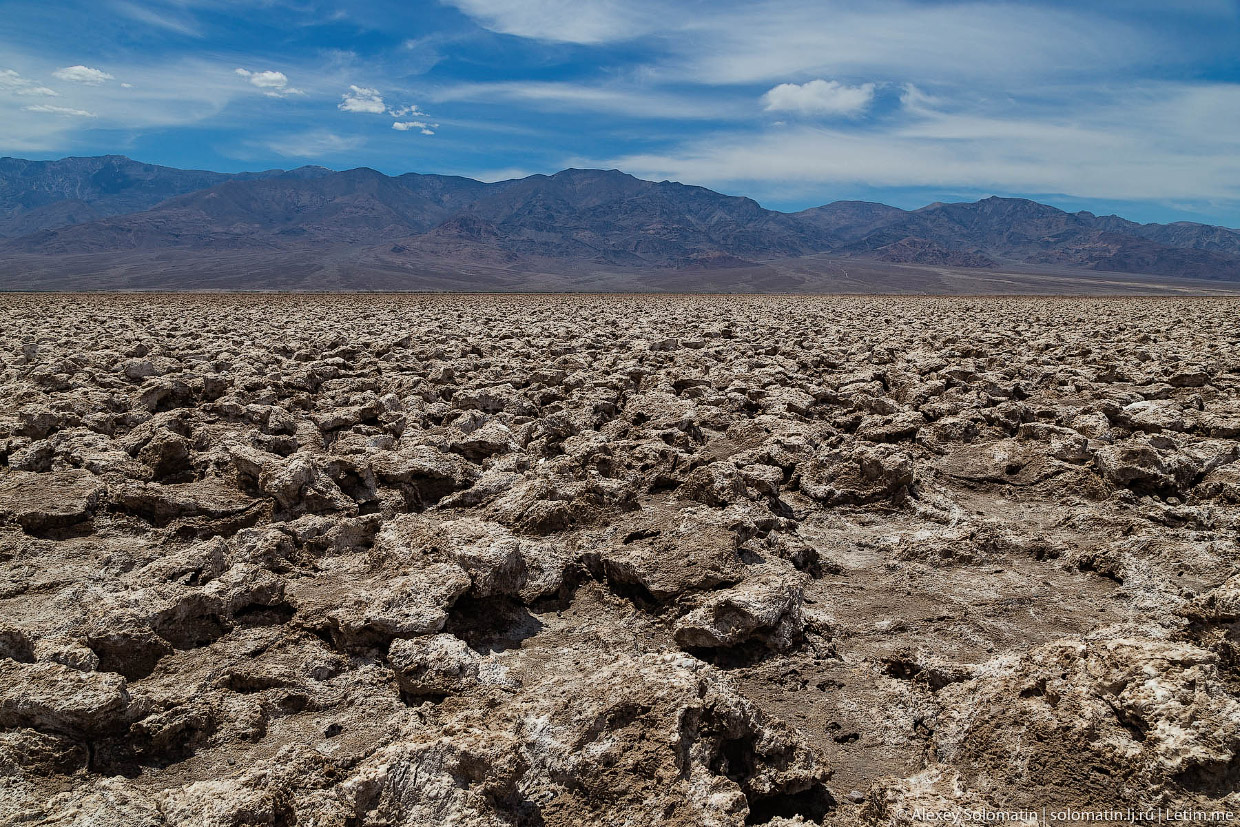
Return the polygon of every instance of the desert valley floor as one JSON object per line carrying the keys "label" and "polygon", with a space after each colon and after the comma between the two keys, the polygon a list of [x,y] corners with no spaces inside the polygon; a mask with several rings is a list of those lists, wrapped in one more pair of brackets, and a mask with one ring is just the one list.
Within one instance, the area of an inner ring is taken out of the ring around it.
{"label": "desert valley floor", "polygon": [[1240,299],[579,296],[3,295],[0,341],[0,823],[68,827],[279,827],[912,824],[930,814],[1161,806],[1215,814],[1240,809]]}

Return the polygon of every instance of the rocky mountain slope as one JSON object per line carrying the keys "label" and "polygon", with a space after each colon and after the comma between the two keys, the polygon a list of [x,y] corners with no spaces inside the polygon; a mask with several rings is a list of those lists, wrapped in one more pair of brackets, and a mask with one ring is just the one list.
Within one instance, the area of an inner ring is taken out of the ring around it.
{"label": "rocky mountain slope", "polygon": [[51,161],[29,161],[10,157],[0,158],[0,238],[22,236],[45,229],[83,223],[106,217],[142,211],[177,195],[198,191],[231,180],[251,181],[277,177],[316,177],[331,172],[320,167],[304,167],[293,171],[273,170],[255,173],[228,174],[197,170],[184,170],[136,162],[123,156],[110,155],[98,157],[74,157]]}
{"label": "rocky mountain slope", "polygon": [[[318,168],[235,175],[172,170],[109,157],[51,162],[0,161],[0,235],[0,283],[17,287],[22,271],[54,272],[59,261],[67,274],[79,266],[74,257],[113,253],[111,262],[138,273],[148,253],[175,249],[184,269],[212,270],[211,257],[232,249],[286,257],[290,267],[297,267],[298,255],[349,262],[364,268],[497,266],[528,274],[556,268],[728,269],[814,256],[960,268],[996,268],[1018,264],[1240,282],[1240,232],[1190,223],[1139,225],[1117,217],[1068,212],[1024,199],[989,198],[975,203],[937,204],[911,211],[862,202],[839,202],[789,215],[764,209],[752,200],[670,182],[649,182],[612,170],[576,170],[493,183],[452,176],[409,174],[392,177],[364,168],[334,173]],[[313,274],[306,272],[301,287],[315,287]]]}
{"label": "rocky mountain slope", "polygon": [[1209,816],[1240,810],[1240,342],[1234,329],[1239,300],[575,296],[60,296],[1,296],[0,365],[0,824],[115,827],[460,825],[464,827],[910,825],[926,823],[1008,823],[1010,811],[1159,807]]}
{"label": "rocky mountain slope", "polygon": [[[860,236],[852,226],[844,240],[850,253],[883,252],[892,244],[905,244],[910,238],[932,246],[934,256],[944,251],[960,256],[979,256],[973,266],[988,266],[987,260],[1075,266],[1098,270],[1170,275],[1199,278],[1240,279],[1240,232],[1197,224],[1141,225],[1112,216],[1100,218],[1089,212],[1070,213],[1029,200],[991,197],[975,203],[935,204],[907,213],[880,212],[881,221],[861,225],[867,232]],[[848,203],[817,208],[829,215],[838,210],[846,217],[868,217],[871,212]],[[822,213],[809,211],[820,222]],[[957,266],[970,266],[961,259]]]}

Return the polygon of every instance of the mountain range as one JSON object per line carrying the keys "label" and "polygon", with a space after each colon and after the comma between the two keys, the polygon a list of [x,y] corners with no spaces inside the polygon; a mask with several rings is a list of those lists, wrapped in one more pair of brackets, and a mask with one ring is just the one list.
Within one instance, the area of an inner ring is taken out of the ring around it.
{"label": "mountain range", "polygon": [[[365,168],[337,172],[317,167],[235,174],[161,167],[114,155],[46,161],[0,158],[0,288],[252,287],[330,289],[350,286],[357,274],[384,273],[383,279],[362,278],[356,286],[414,289],[540,289],[550,285],[591,289],[590,273],[608,273],[607,286],[624,286],[627,272],[636,289],[692,285],[686,274],[706,273],[713,288],[730,289],[729,272],[740,290],[753,286],[738,275],[775,267],[781,274],[814,266],[879,265],[966,270],[1038,269],[1134,274],[1166,278],[1240,282],[1240,231],[1194,223],[1142,224],[1087,212],[1067,212],[1031,200],[993,197],[970,203],[937,203],[911,211],[876,203],[841,201],[791,214],[768,210],[749,198],[724,195],[702,187],[642,180],[616,170],[574,170],[491,183],[461,177],[410,173],[393,177]],[[238,267],[252,271],[229,280]]]}

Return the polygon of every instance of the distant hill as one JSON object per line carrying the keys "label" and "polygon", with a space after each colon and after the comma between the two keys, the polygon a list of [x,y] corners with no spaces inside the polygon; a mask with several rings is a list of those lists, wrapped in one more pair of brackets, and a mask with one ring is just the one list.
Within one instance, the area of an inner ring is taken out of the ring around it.
{"label": "distant hill", "polygon": [[0,158],[0,286],[23,287],[22,272],[36,272],[52,287],[58,271],[81,274],[95,261],[129,277],[99,283],[102,288],[150,284],[151,274],[141,271],[175,251],[175,265],[160,286],[196,286],[195,273],[218,273],[222,261],[262,261],[265,269],[282,272],[281,286],[316,288],[316,271],[351,272],[372,268],[408,274],[498,267],[508,288],[540,284],[533,274],[599,271],[710,271],[710,284],[727,288],[727,272],[823,259],[970,269],[1034,266],[1240,283],[1240,231],[1191,223],[1139,224],[1117,217],[1065,211],[1025,199],[989,198],[973,203],[936,204],[910,211],[875,203],[842,201],[792,214],[766,210],[753,200],[677,183],[645,181],[615,170],[571,170],[490,184],[462,177],[410,174],[390,177],[365,167],[336,173],[320,167],[228,174],[146,165],[118,156],[38,162]]}

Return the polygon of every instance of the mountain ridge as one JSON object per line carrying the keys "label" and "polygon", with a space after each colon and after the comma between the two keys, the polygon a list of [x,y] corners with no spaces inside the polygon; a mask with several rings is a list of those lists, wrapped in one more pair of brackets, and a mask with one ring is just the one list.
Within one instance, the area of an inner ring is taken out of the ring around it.
{"label": "mountain ridge", "polygon": [[839,201],[791,213],[765,209],[752,199],[670,181],[647,181],[617,170],[571,169],[490,183],[459,176],[413,173],[392,176],[364,167],[336,172],[319,167],[235,173],[175,169],[111,155],[40,161],[0,157],[0,259],[35,258],[54,271],[56,260],[92,255],[135,256],[181,250],[189,261],[225,251],[248,251],[272,257],[332,252],[333,259],[412,269],[421,264],[438,267],[500,266],[514,271],[569,267],[724,270],[820,256],[901,264],[961,268],[1033,265],[1182,278],[1240,282],[1240,231],[1198,223],[1142,224],[1113,215],[1067,211],[1029,199],[992,196],[975,202],[934,203],[911,211],[875,202]]}

